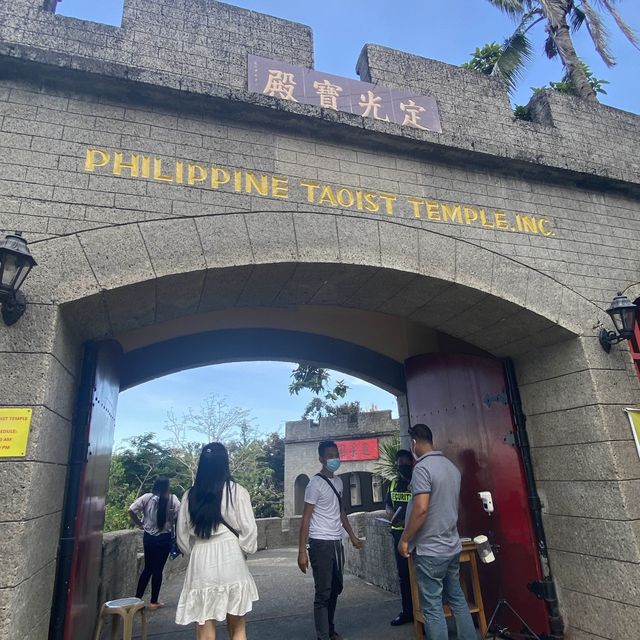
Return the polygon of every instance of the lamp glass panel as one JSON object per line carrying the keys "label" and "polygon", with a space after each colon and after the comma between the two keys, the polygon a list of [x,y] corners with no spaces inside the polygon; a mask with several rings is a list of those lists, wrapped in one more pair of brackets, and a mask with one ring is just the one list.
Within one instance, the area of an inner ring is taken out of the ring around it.
{"label": "lamp glass panel", "polygon": [[21,267],[14,284],[14,291],[17,291],[19,289],[29,273],[32,267],[25,265]]}
{"label": "lamp glass panel", "polygon": [[1,277],[0,285],[6,288],[13,288],[14,283],[21,265],[18,256],[12,253],[6,253],[3,260],[3,267]]}
{"label": "lamp glass panel", "polygon": [[618,334],[624,329],[622,316],[623,310],[618,308],[613,311],[610,315],[615,326],[616,330]]}
{"label": "lamp glass panel", "polygon": [[622,317],[623,330],[627,333],[633,333],[635,324],[636,312],[636,307],[623,310]]}

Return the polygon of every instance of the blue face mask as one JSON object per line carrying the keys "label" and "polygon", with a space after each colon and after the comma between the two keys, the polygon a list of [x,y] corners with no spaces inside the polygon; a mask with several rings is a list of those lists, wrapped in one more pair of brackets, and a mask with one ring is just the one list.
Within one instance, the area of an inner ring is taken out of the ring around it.
{"label": "blue face mask", "polygon": [[325,465],[328,470],[333,473],[339,469],[341,463],[338,458],[333,458],[335,459],[330,459],[326,461]]}

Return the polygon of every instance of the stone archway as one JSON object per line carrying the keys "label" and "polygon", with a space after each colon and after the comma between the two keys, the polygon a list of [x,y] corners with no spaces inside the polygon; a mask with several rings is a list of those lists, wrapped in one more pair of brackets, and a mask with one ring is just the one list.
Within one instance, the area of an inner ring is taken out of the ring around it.
{"label": "stone archway", "polygon": [[[114,336],[128,353],[205,331],[251,329],[291,330],[293,325],[306,332],[352,343],[398,363],[417,352],[465,348],[515,359],[528,418],[538,483],[546,505],[545,524],[553,544],[551,560],[559,565],[556,575],[564,594],[564,606],[575,612],[582,606],[572,567],[586,550],[578,538],[566,544],[566,518],[596,509],[606,524],[607,512],[591,484],[583,481],[578,423],[594,443],[603,432],[609,441],[594,451],[611,504],[618,504],[620,515],[627,512],[632,484],[618,482],[630,463],[619,455],[615,436],[623,427],[618,410],[621,403],[635,404],[637,393],[630,384],[624,354],[616,352],[606,358],[599,352],[593,327],[602,314],[596,307],[555,280],[498,253],[403,222],[314,213],[258,212],[170,219],[107,227],[32,244],[40,265],[28,281],[29,310],[21,322],[0,336],[6,343],[0,371],[9,383],[1,392],[4,403],[35,407],[28,459],[2,465],[7,487],[16,497],[14,534],[6,536],[7,570],[18,577],[21,587],[4,592],[15,619],[25,616],[18,607],[21,591],[30,593],[36,580],[42,597],[36,606],[43,628],[47,626],[57,551],[55,537],[40,535],[59,526],[66,473],[68,442],[83,341]],[[23,544],[39,550],[37,562],[27,567],[17,564]],[[631,530],[623,533],[629,545],[638,548]]]}
{"label": "stone archway", "polygon": [[309,477],[305,474],[300,474],[296,479],[294,485],[294,515],[302,515],[304,507],[304,495],[306,487],[309,481]]}

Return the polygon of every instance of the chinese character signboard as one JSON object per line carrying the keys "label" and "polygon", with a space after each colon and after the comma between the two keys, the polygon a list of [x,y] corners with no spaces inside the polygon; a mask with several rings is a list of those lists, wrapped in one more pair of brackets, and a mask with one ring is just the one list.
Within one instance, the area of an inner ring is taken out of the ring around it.
{"label": "chinese character signboard", "polygon": [[632,432],[635,442],[639,457],[640,455],[640,409],[627,408],[625,410],[629,418]]}
{"label": "chinese character signboard", "polygon": [[406,90],[389,89],[381,86],[332,75],[260,57],[249,55],[249,70],[248,85],[249,91],[255,92],[289,101],[318,106],[337,111],[344,111],[372,119],[395,123],[426,131],[442,132],[436,101],[433,97],[416,95]]}
{"label": "chinese character signboard", "polygon": [[32,409],[28,408],[0,408],[0,457],[21,457],[26,455],[27,443],[31,420],[32,413]]}
{"label": "chinese character signboard", "polygon": [[340,454],[341,461],[354,461],[379,460],[378,438],[372,438],[370,439],[349,440],[335,441]]}

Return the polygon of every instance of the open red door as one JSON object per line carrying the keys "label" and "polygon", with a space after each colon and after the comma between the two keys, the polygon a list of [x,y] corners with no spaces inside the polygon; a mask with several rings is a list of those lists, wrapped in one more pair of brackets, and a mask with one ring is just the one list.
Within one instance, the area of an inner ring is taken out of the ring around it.
{"label": "open red door", "polygon": [[[407,393],[411,424],[424,423],[432,428],[435,448],[444,452],[458,467],[462,474],[459,528],[461,536],[473,537],[486,533],[496,551],[496,562],[480,566],[486,616],[489,620],[499,598],[505,599],[537,635],[546,637],[550,630],[547,606],[527,588],[528,584],[542,579],[539,553],[528,502],[527,486],[520,453],[513,442],[514,425],[507,394],[502,362],[493,359],[459,354],[429,354],[409,359],[406,363]],[[498,618],[500,624],[517,633],[523,631],[523,624],[503,605]],[[481,491],[491,491],[495,512],[491,515],[486,514],[477,493]]]}
{"label": "open red door", "polygon": [[73,438],[65,502],[65,510],[59,557],[54,609],[52,617],[51,637],[57,640],[88,640],[92,637],[98,609],[98,591],[102,557],[102,535],[105,513],[105,501],[108,488],[110,462],[113,444],[116,410],[120,386],[119,371],[121,348],[115,340],[86,344],[83,369],[73,427]]}

